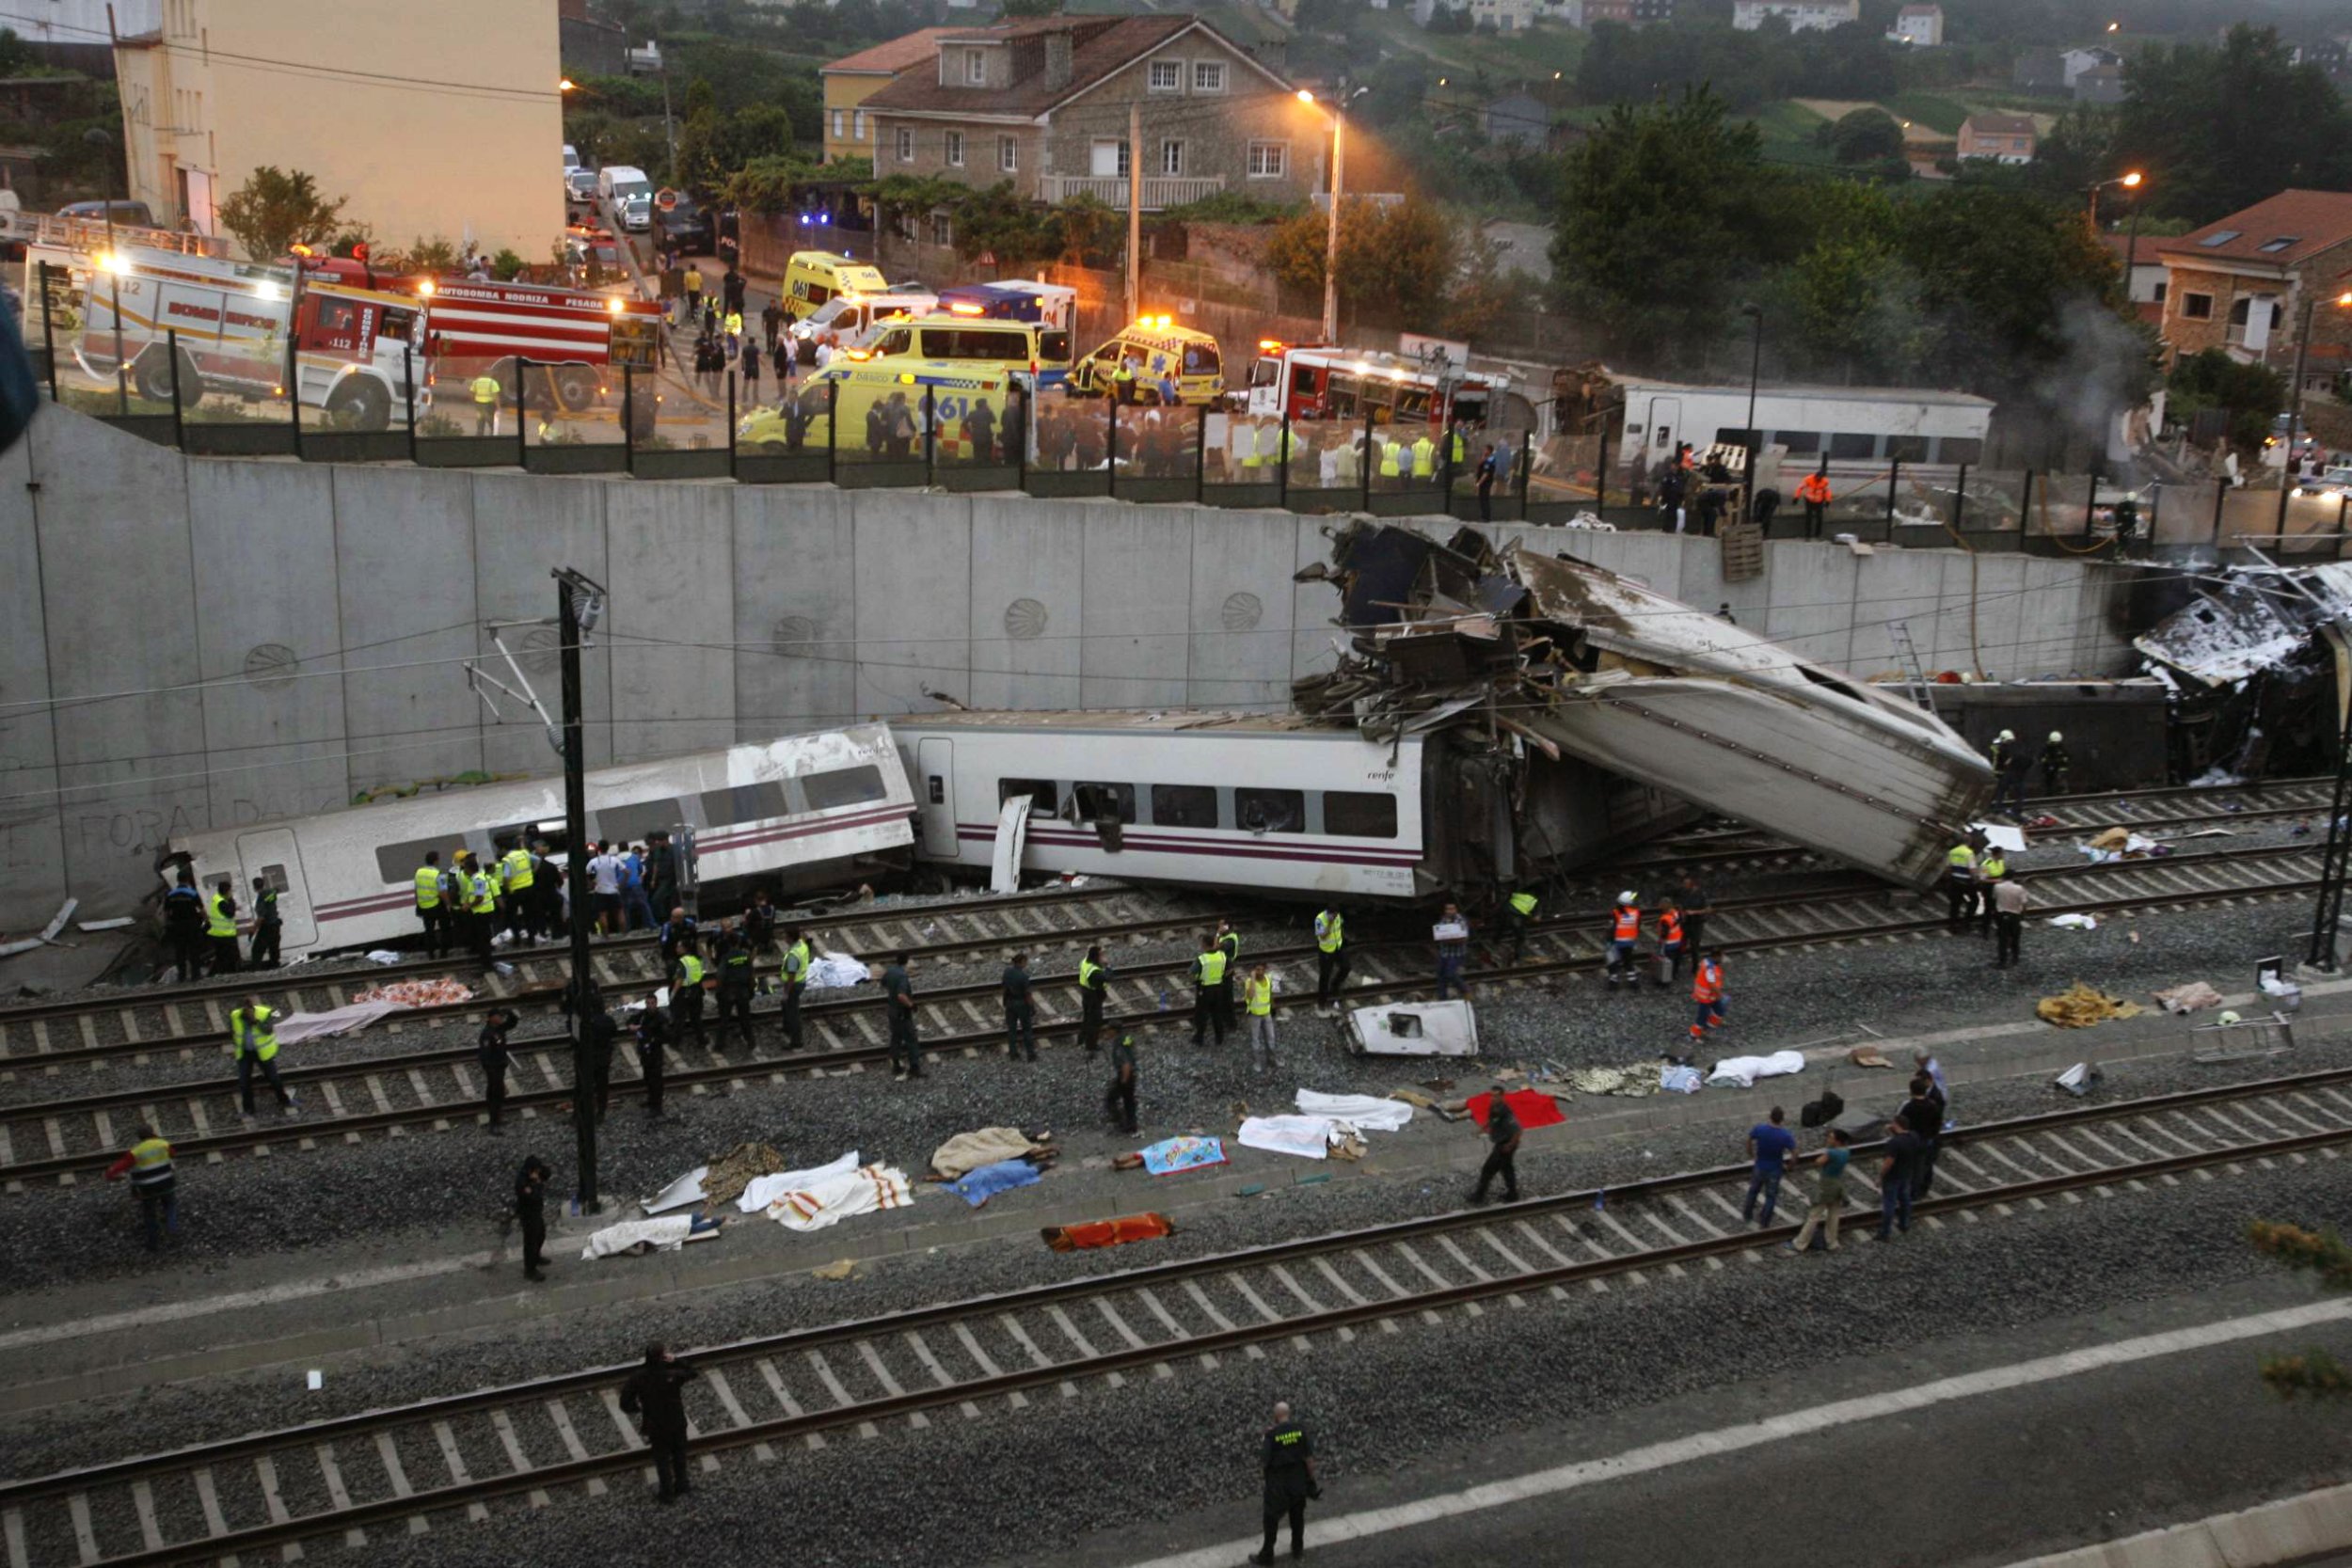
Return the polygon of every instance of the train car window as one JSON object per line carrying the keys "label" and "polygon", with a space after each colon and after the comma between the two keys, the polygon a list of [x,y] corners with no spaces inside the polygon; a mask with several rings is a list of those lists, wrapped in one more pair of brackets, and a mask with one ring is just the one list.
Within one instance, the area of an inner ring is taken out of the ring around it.
{"label": "train car window", "polygon": [[1396,799],[1391,795],[1357,792],[1327,791],[1322,796],[1324,831],[1327,835],[1367,838],[1394,839],[1398,833]]}
{"label": "train car window", "polygon": [[686,821],[686,804],[681,799],[660,800],[598,809],[594,813],[596,837],[614,842],[643,843],[652,832],[671,831]]}
{"label": "train car window", "polygon": [[1304,832],[1306,827],[1305,796],[1302,791],[1276,789],[1235,788],[1234,795],[1236,823],[1243,831],[1290,833]]}
{"label": "train car window", "polygon": [[280,894],[289,893],[291,884],[285,866],[281,864],[264,864],[260,873],[272,890]]}
{"label": "train car window", "polygon": [[882,800],[886,798],[887,790],[879,768],[872,765],[860,765],[804,776],[801,782],[811,810],[825,810]]}
{"label": "train car window", "polygon": [[441,868],[447,870],[451,863],[452,853],[461,841],[461,834],[444,833],[433,838],[382,847],[375,850],[382,880],[388,884],[413,884],[414,873],[423,865],[425,852],[438,850],[442,855]]}
{"label": "train car window", "polygon": [[1136,822],[1135,788],[1132,784],[1118,783],[1081,783],[1073,785],[1072,800],[1074,821],[1097,822],[1112,816],[1124,825]]}
{"label": "train car window", "polygon": [[1983,443],[1980,439],[1946,436],[1939,441],[1938,460],[1944,463],[1974,465],[1980,462]]}
{"label": "train car window", "polygon": [[930,803],[936,805],[946,804],[945,779],[943,775],[933,774],[929,776],[928,784],[928,796]]}
{"label": "train car window", "polygon": [[1821,435],[1818,432],[1795,431],[1776,431],[1770,434],[1769,440],[1783,447],[1791,455],[1819,453],[1821,446]]}
{"label": "train car window", "polygon": [[1921,436],[1889,436],[1886,441],[1886,455],[1891,459],[1908,463],[1926,462],[1929,454],[1929,438]]}
{"label": "train car window", "polygon": [[1152,785],[1151,790],[1152,816],[1154,826],[1213,829],[1218,826],[1216,790],[1211,786],[1179,785]]}
{"label": "train car window", "polygon": [[790,815],[784,784],[779,781],[766,781],[703,792],[699,798],[706,827],[716,828],[779,817]]}
{"label": "train car window", "polygon": [[999,805],[1018,796],[1026,795],[1032,799],[1032,812],[1034,816],[1050,816],[1057,813],[1059,796],[1057,784],[1050,780],[1006,778],[999,781]]}
{"label": "train car window", "polygon": [[1867,459],[1876,455],[1878,438],[1874,434],[1859,433],[1831,433],[1829,457],[1837,460]]}

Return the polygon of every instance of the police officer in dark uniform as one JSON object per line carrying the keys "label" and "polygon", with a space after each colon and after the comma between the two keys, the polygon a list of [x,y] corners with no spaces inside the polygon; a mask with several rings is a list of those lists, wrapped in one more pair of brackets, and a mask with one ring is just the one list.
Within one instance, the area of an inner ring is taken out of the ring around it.
{"label": "police officer in dark uniform", "polygon": [[618,1400],[622,1412],[638,1417],[653,1457],[659,1483],[657,1502],[667,1504],[691,1490],[687,1453],[689,1424],[682,1393],[684,1384],[700,1373],[666,1349],[660,1342],[647,1345],[644,1366],[625,1382]]}
{"label": "police officer in dark uniform", "polygon": [[1216,946],[1223,952],[1226,961],[1220,990],[1219,1006],[1223,1022],[1229,1027],[1235,1027],[1234,986],[1241,942],[1238,933],[1232,929],[1229,921],[1220,918],[1216,930]]}
{"label": "police officer in dark uniform", "polygon": [[1102,949],[1099,944],[1089,947],[1079,965],[1078,975],[1082,1010],[1078,1039],[1086,1053],[1093,1053],[1099,1050],[1099,1037],[1102,1029],[1106,983],[1112,973],[1102,961]]}
{"label": "police officer in dark uniform", "polygon": [[485,1019],[477,1039],[478,1061],[485,1076],[488,1126],[493,1134],[502,1134],[501,1113],[506,1095],[506,1076],[510,1063],[508,1034],[519,1022],[518,1015],[510,1008],[492,1008]]}
{"label": "police officer in dark uniform", "polygon": [[1265,1432],[1261,1451],[1263,1475],[1263,1543],[1260,1551],[1248,1560],[1264,1568],[1273,1563],[1276,1536],[1285,1515],[1289,1523],[1291,1542],[1290,1555],[1294,1560],[1304,1556],[1303,1532],[1306,1503],[1322,1493],[1314,1475],[1312,1437],[1304,1426],[1293,1419],[1289,1404],[1278,1402],[1273,1410],[1274,1424]]}
{"label": "police officer in dark uniform", "polygon": [[248,967],[254,969],[280,967],[280,949],[282,920],[278,911],[278,895],[264,877],[256,877],[253,880],[255,927],[249,946]]}
{"label": "police officer in dark uniform", "polygon": [[601,1122],[609,1108],[612,1062],[619,1029],[604,1003],[601,993],[591,988],[581,1029],[585,1047],[587,1083],[577,1086],[577,1092],[593,1100],[595,1117]]}
{"label": "police officer in dark uniform", "polygon": [[751,1008],[755,987],[755,940],[748,930],[749,914],[745,915],[746,927],[728,930],[723,938],[720,949],[717,1002],[723,1039],[728,1020],[734,1020],[747,1052],[754,1048]]}
{"label": "police officer in dark uniform", "polygon": [[182,983],[191,982],[202,976],[205,919],[204,901],[191,871],[183,867],[179,873],[175,886],[167,893],[163,901],[164,930],[171,950],[176,977]]}
{"label": "police officer in dark uniform", "polygon": [[1010,1059],[1037,1060],[1031,980],[1025,953],[1015,953],[1002,973],[1001,984],[1008,1038],[1007,1053]]}
{"label": "police officer in dark uniform", "polygon": [[1486,1133],[1490,1145],[1488,1156],[1482,1168],[1470,1201],[1484,1204],[1492,1182],[1499,1177],[1503,1183],[1505,1201],[1516,1202],[1519,1198],[1514,1161],[1521,1140],[1521,1127],[1506,1098],[1506,1085],[1499,1083],[1492,1086]]}
{"label": "police officer in dark uniform", "polygon": [[[670,1011],[660,1006],[653,995],[649,995],[639,1016],[635,1033],[647,1114],[651,1119],[662,1117],[664,1079],[664,1053],[673,1040],[673,1020]],[[699,1030],[700,1021],[698,1008],[694,1018]]]}
{"label": "police officer in dark uniform", "polygon": [[1123,1134],[1135,1134],[1137,1130],[1136,1101],[1137,1071],[1136,1055],[1134,1035],[1122,1033],[1113,1047],[1110,1055],[1113,1076],[1106,1090],[1105,1110]]}
{"label": "police officer in dark uniform", "polygon": [[522,1229],[524,1264],[527,1278],[535,1282],[545,1279],[543,1249],[547,1232],[544,1208],[546,1184],[551,1173],[544,1162],[535,1154],[526,1158],[516,1180],[516,1212]]}

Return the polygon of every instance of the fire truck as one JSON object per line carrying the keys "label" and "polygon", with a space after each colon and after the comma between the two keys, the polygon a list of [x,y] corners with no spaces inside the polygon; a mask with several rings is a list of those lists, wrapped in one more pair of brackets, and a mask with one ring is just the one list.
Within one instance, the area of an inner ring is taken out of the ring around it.
{"label": "fire truck", "polygon": [[1459,371],[1443,362],[1428,364],[1382,352],[1351,350],[1332,345],[1292,345],[1262,339],[1243,401],[1243,411],[1255,415],[1308,420],[1372,420],[1377,423],[1425,422],[1441,428],[1453,422],[1487,423],[1509,385],[1508,379]]}

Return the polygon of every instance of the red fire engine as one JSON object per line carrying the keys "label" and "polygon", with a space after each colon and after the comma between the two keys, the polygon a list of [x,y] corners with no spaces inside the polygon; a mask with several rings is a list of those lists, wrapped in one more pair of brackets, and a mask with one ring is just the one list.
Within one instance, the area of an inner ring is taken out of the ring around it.
{"label": "red fire engine", "polygon": [[1330,345],[1291,345],[1262,339],[1245,401],[1248,413],[1301,420],[1370,418],[1378,423],[1424,422],[1440,427],[1455,421],[1479,424],[1488,420],[1498,395],[1508,388],[1507,379],[1423,364],[1388,353],[1352,350]]}

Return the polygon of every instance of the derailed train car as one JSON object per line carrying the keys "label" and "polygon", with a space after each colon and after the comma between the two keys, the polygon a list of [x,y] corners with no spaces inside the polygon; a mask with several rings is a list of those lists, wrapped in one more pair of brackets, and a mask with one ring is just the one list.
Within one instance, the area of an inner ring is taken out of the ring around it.
{"label": "derailed train car", "polygon": [[1924,887],[1940,876],[1947,849],[1984,805],[1994,783],[1988,765],[1933,715],[1788,651],[1777,643],[1592,564],[1517,547],[1498,555],[1475,531],[1464,530],[1447,546],[1403,528],[1358,524],[1337,535],[1330,571],[1343,594],[1342,623],[1353,630],[1355,653],[1333,673],[1301,685],[1303,708],[1351,711],[1368,731],[1444,712],[1485,722],[1547,759],[1574,760],[1677,796],[1902,883]]}

